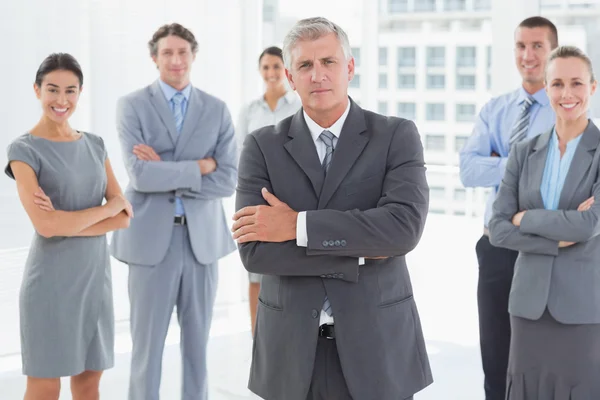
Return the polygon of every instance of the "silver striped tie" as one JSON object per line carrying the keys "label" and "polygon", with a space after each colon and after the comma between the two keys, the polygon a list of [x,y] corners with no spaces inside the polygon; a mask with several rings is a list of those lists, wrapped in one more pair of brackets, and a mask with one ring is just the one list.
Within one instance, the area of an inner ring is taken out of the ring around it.
{"label": "silver striped tie", "polygon": [[[320,134],[319,139],[325,144],[326,148],[326,153],[322,163],[322,167],[326,175],[330,166],[334,150],[334,141],[333,143],[334,135],[330,131],[326,130]],[[329,299],[326,294],[324,301],[323,308],[327,315],[332,316],[333,313]]]}
{"label": "silver striped tie", "polygon": [[183,102],[185,98],[181,92],[177,92],[172,98],[171,100],[173,103],[174,107],[173,111],[175,122],[177,132],[180,134],[184,118],[183,113]]}
{"label": "silver striped tie", "polygon": [[527,96],[524,101],[521,107],[521,111],[513,127],[511,135],[509,141],[509,146],[512,147],[512,145],[526,138],[527,136],[529,125],[529,119],[531,107],[535,101],[534,97]]}

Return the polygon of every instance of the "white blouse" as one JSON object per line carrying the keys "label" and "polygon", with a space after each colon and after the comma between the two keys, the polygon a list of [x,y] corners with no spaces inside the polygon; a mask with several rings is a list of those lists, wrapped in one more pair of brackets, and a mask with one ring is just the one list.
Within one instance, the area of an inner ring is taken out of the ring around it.
{"label": "white blouse", "polygon": [[247,134],[265,126],[274,125],[278,123],[282,120],[296,113],[302,106],[299,96],[293,91],[289,91],[278,100],[275,110],[271,110],[263,96],[257,99],[252,101],[242,109],[235,131],[238,145],[238,152],[241,151],[243,143]]}

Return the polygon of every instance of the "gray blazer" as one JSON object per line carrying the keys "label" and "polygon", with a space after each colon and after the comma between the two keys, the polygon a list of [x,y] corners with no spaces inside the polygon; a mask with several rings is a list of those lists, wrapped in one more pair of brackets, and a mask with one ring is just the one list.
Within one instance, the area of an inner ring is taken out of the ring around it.
{"label": "gray blazer", "polygon": [[[267,400],[306,400],[315,360],[320,312],[326,292],[333,308],[336,328],[336,343],[345,379],[353,399],[397,400],[406,398],[433,382],[404,255],[415,248],[422,234],[427,214],[429,194],[419,134],[413,122],[395,117],[385,117],[362,109],[353,101],[325,179],[315,146],[301,110],[278,124],[260,129],[247,136],[241,153],[236,208],[265,203],[259,190],[264,186],[296,211],[307,211],[308,247],[297,247],[295,240],[279,243],[250,242],[239,246],[244,267],[251,272],[263,274],[260,296],[249,386],[252,391]],[[363,256],[389,256],[383,260],[367,260],[365,265],[359,267],[357,258]]]}
{"label": "gray blazer", "polygon": [[[236,162],[237,158],[233,125],[226,105],[220,100],[196,88],[192,89],[181,134],[177,134],[174,118],[157,80],[151,85],[119,99],[117,110],[117,125],[125,165],[130,179],[125,194],[134,207],[134,215],[129,228],[115,232],[111,244],[112,255],[122,262],[145,265],[154,265],[160,262],[166,254],[171,238],[175,208],[175,196],[181,196],[185,209],[192,249],[198,262],[208,265],[236,249],[225,216],[221,199],[234,193],[237,176]],[[133,146],[140,143],[149,145],[161,156],[161,162],[140,161],[132,152]],[[217,162],[217,171],[202,177],[196,160],[212,156]]]}
{"label": "gray blazer", "polygon": [[[493,216],[490,222],[490,240],[493,245],[519,251],[509,301],[509,312],[513,315],[534,320],[539,319],[547,307],[557,321],[570,324],[600,323],[600,217],[600,153],[597,149],[600,142],[600,131],[590,120],[577,147],[560,196],[558,210],[545,210],[541,194],[541,185],[547,156],[548,146],[552,131],[517,145],[510,154],[503,180],[493,207]],[[577,211],[577,206],[592,195],[596,200],[590,210],[582,212]],[[510,222],[515,213],[527,209],[519,228]],[[558,248],[558,241],[577,242],[572,247]]]}

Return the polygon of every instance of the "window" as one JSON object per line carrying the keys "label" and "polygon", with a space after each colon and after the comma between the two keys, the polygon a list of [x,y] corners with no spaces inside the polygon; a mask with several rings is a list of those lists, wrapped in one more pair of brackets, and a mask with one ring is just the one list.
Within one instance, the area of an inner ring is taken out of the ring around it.
{"label": "window", "polygon": [[491,1],[493,0],[473,0],[473,9],[476,11],[487,11],[491,10]]}
{"label": "window", "polygon": [[456,136],[454,140],[454,146],[455,152],[459,153],[463,148],[468,140],[468,136],[467,136],[459,135],[461,136]]}
{"label": "window", "polygon": [[487,90],[491,90],[492,86],[492,82],[491,75],[489,72],[487,75]]}
{"label": "window", "polygon": [[438,134],[425,134],[425,149],[428,151],[446,151],[446,139],[444,135]]}
{"label": "window", "polygon": [[487,54],[487,67],[490,68],[491,68],[492,62],[492,48],[491,46],[487,46],[486,50]]}
{"label": "window", "polygon": [[435,11],[436,9],[436,0],[414,0],[414,9],[415,11],[426,12]]}
{"label": "window", "polygon": [[400,47],[396,50],[398,50],[398,67],[416,67],[416,51],[415,47]]}
{"label": "window", "polygon": [[465,11],[466,9],[466,0],[444,0],[444,10],[447,11]]}
{"label": "window", "polygon": [[404,103],[402,102],[397,104],[397,106],[398,116],[407,119],[411,120],[415,120],[416,118],[416,104],[414,103]]}
{"label": "window", "polygon": [[408,10],[408,0],[388,0],[388,12],[391,13],[400,13],[407,12]]}
{"label": "window", "polygon": [[399,74],[398,77],[398,89],[414,89],[416,86],[416,82],[415,75],[413,74]]}
{"label": "window", "polygon": [[379,50],[379,65],[382,66],[387,66],[388,62],[388,49],[385,47],[380,47]]}
{"label": "window", "polygon": [[457,67],[476,67],[476,47],[457,47],[456,52],[456,57]]}
{"label": "window", "polygon": [[427,88],[430,89],[444,89],[445,87],[445,75],[435,74],[428,74],[427,77]]}
{"label": "window", "polygon": [[445,47],[427,47],[427,67],[441,67],[445,66]]}
{"label": "window", "polygon": [[461,122],[472,122],[474,119],[476,111],[476,107],[475,104],[456,104],[456,121]]}
{"label": "window", "polygon": [[386,73],[380,73],[379,76],[378,85],[379,89],[387,89],[388,87],[388,81],[387,77],[388,77]]}
{"label": "window", "polygon": [[430,198],[435,199],[445,199],[445,196],[446,192],[445,187],[435,186],[431,186],[430,189]]}
{"label": "window", "polygon": [[445,121],[445,104],[441,103],[428,103],[426,106],[426,119],[430,121]]}
{"label": "window", "polygon": [[355,61],[355,65],[356,67],[360,66],[360,48],[356,47],[352,47],[351,50],[353,56]]}
{"label": "window", "polygon": [[475,75],[471,75],[457,74],[456,87],[459,90],[475,90],[476,86],[476,79]]}
{"label": "window", "polygon": [[457,201],[463,202],[466,201],[466,190],[463,188],[455,188],[454,191],[454,200]]}
{"label": "window", "polygon": [[263,22],[274,22],[276,13],[274,4],[269,4],[265,2],[263,6]]}
{"label": "window", "polygon": [[387,115],[388,113],[388,103],[384,101],[379,101],[378,104],[378,113],[383,115]]}
{"label": "window", "polygon": [[355,74],[353,78],[350,82],[349,87],[354,88],[359,88],[360,86],[360,76],[359,74]]}

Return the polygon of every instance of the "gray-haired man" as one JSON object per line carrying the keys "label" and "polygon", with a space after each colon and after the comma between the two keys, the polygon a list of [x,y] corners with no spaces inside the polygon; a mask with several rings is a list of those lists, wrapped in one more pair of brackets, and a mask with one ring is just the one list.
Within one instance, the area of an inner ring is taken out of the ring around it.
{"label": "gray-haired man", "polygon": [[417,245],[424,227],[428,206],[428,194],[421,141],[413,121],[382,116],[362,109],[347,96],[348,84],[354,74],[354,62],[346,35],[340,27],[323,18],[311,18],[297,23],[284,41],[284,60],[289,81],[302,100],[303,109],[276,125],[257,130],[246,138],[240,160],[234,232],[246,270],[263,274],[260,295],[249,388],[266,400],[370,399],[385,400],[411,399],[412,395],[433,382],[404,256]]}

